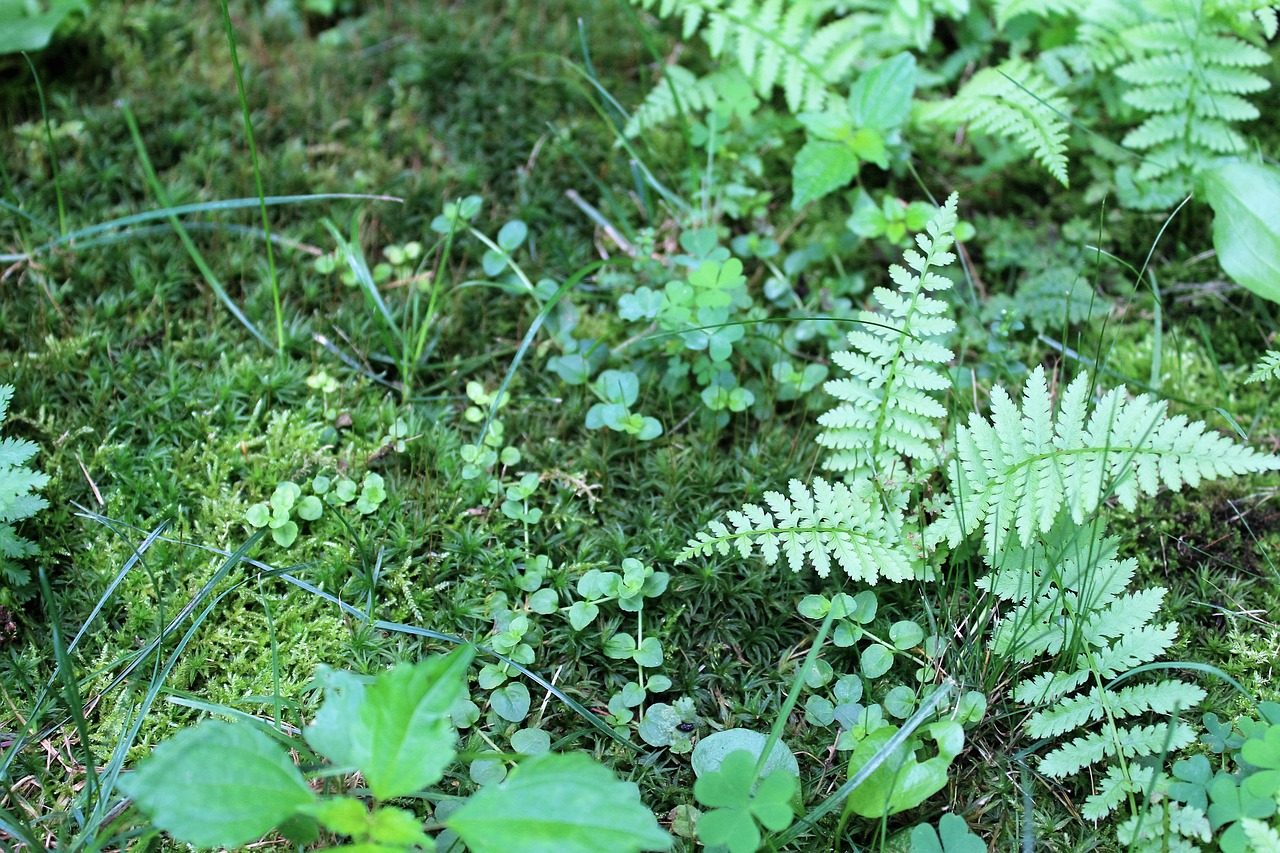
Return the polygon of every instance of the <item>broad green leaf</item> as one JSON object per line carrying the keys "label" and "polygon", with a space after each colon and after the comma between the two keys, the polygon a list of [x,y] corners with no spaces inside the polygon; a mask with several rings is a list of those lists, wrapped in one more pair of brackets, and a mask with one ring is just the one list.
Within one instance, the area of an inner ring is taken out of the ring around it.
{"label": "broad green leaf", "polygon": [[1235,162],[1206,170],[1201,174],[1207,201],[1214,211],[1213,239],[1220,265],[1236,282],[1270,301],[1280,302],[1280,170],[1269,166]]}
{"label": "broad green leaf", "polygon": [[86,0],[49,0],[48,4],[12,2],[0,4],[0,54],[39,51],[46,47],[60,24],[72,13],[90,14],[90,8]]}
{"label": "broad green leaf", "polygon": [[953,814],[945,814],[939,819],[938,831],[928,824],[919,824],[910,833],[910,853],[986,853],[987,845],[977,836],[970,831],[963,818]]}
{"label": "broad green leaf", "polygon": [[328,829],[338,834],[353,837],[362,834],[367,831],[369,820],[368,810],[361,801],[348,797],[332,797],[319,800],[306,806],[300,810],[313,817]]}
{"label": "broad green leaf", "polygon": [[915,622],[904,620],[893,624],[890,629],[889,636],[895,647],[900,650],[906,650],[919,645],[923,640],[925,635],[923,629]]}
{"label": "broad green leaf", "polygon": [[332,673],[324,702],[314,724],[305,730],[306,739],[314,748],[339,765],[350,765],[360,769],[374,795],[381,800],[406,795],[438,781],[455,755],[457,733],[448,714],[456,701],[466,695],[466,672],[475,653],[471,646],[463,646],[447,656],[433,656],[415,664],[402,664],[378,676],[369,686],[349,674]]}
{"label": "broad green leaf", "polygon": [[551,743],[550,734],[541,728],[524,728],[513,733],[510,740],[512,749],[523,755],[539,755],[549,752]]}
{"label": "broad green leaf", "polygon": [[652,813],[641,804],[637,786],[617,780],[607,769],[584,755],[544,755],[524,761],[505,781],[481,789],[444,821],[446,826],[457,833],[474,853],[633,853],[643,850],[669,850],[674,841],[659,826]]}
{"label": "broad green leaf", "polygon": [[857,176],[859,164],[858,157],[847,144],[810,139],[797,154],[793,166],[793,209],[798,209],[847,185]]}
{"label": "broad green leaf", "polygon": [[632,655],[633,659],[642,666],[652,668],[661,667],[664,657],[660,641],[654,637],[646,637]]}
{"label": "broad green leaf", "polygon": [[509,253],[514,252],[526,239],[528,231],[526,224],[520,220],[512,220],[504,225],[499,231],[496,241],[501,248]]}
{"label": "broad green leaf", "polygon": [[527,687],[522,682],[511,682],[504,687],[495,691],[491,694],[490,701],[492,708],[501,718],[510,722],[520,722],[527,716],[531,705],[531,698]]}
{"label": "broad green leaf", "polygon": [[[692,754],[691,761],[694,772],[699,777],[717,770],[729,754],[740,750],[748,752],[757,759],[763,752],[768,737],[761,733],[746,729],[727,729],[707,736],[700,739]],[[779,740],[773,747],[761,770],[761,776],[766,776],[778,770],[783,770],[795,777],[799,776],[798,762],[786,744]]]}
{"label": "broad green leaf", "polygon": [[599,612],[598,606],[588,602],[578,601],[569,607],[567,615],[570,623],[574,630],[579,631],[583,629],[595,619]]}
{"label": "broad green leaf", "polygon": [[882,130],[888,130],[900,127],[906,120],[909,114],[916,83],[916,61],[910,53],[904,52],[891,57],[863,74],[851,87],[849,98],[849,108],[854,124],[860,127]]}
{"label": "broad green leaf", "polygon": [[305,520],[312,521],[319,519],[323,511],[323,505],[316,495],[310,495],[303,498],[297,505],[297,512],[299,517]]}
{"label": "broad green leaf", "polygon": [[886,647],[879,644],[874,644],[869,646],[862,652],[860,666],[863,676],[867,678],[877,678],[886,673],[892,666],[894,657],[893,652]]}
{"label": "broad green leaf", "polygon": [[212,720],[183,731],[158,746],[136,772],[121,777],[120,787],[156,825],[177,840],[203,847],[237,847],[258,839],[317,798],[287,754],[270,736],[251,726]]}

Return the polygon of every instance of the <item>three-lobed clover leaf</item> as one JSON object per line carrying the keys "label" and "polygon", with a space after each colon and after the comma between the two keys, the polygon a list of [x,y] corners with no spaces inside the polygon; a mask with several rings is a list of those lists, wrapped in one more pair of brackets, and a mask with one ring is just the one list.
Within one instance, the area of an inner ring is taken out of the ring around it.
{"label": "three-lobed clover leaf", "polygon": [[756,758],[749,750],[737,750],[724,757],[717,769],[698,778],[694,786],[694,795],[703,805],[713,807],[700,818],[697,828],[699,839],[707,846],[723,845],[732,853],[755,853],[761,842],[760,824],[770,831],[780,831],[790,825],[794,815],[792,800],[796,792],[796,778],[785,770],[774,771],[756,782],[755,774]]}

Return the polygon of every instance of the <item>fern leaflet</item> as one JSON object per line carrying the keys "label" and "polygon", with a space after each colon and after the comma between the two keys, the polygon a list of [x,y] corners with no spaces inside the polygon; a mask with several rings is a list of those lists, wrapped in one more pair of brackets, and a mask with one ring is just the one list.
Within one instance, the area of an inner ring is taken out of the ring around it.
{"label": "fern leaflet", "polygon": [[[661,17],[680,17],[685,39],[699,32],[714,57],[732,59],[761,97],[768,98],[781,87],[790,112],[821,111],[839,97],[836,91],[852,77],[861,42],[856,36],[863,23],[855,16],[841,16],[823,24],[824,18],[837,4],[827,0],[713,0],[631,0],[636,6],[656,11]],[[641,120],[634,126],[637,132],[653,125]]]}
{"label": "fern leaflet", "polygon": [[1232,11],[1198,0],[1149,0],[1144,4],[1154,18],[1122,31],[1121,39],[1133,56],[1114,73],[1132,87],[1123,95],[1124,102],[1148,116],[1122,139],[1125,146],[1144,153],[1142,164],[1118,169],[1117,178],[1125,203],[1143,210],[1169,207],[1191,191],[1193,174],[1216,157],[1247,151],[1246,141],[1231,125],[1259,117],[1259,110],[1243,96],[1268,89],[1268,80],[1249,69],[1269,65],[1272,59],[1266,50],[1246,42],[1232,31],[1240,24]]}
{"label": "fern leaflet", "polygon": [[1115,688],[1106,683],[1162,656],[1176,637],[1177,624],[1152,624],[1167,591],[1160,587],[1127,591],[1137,567],[1136,559],[1118,559],[1116,538],[1102,536],[1096,527],[1079,528],[1064,511],[1049,531],[1028,548],[1012,541],[1004,554],[987,555],[994,571],[977,582],[979,587],[1014,605],[995,630],[991,646],[998,655],[1022,662],[1055,661],[1055,668],[1015,684],[1013,695],[1019,703],[1041,706],[1023,724],[1030,738],[1055,740],[1075,735],[1043,756],[1037,769],[1059,779],[1112,759],[1103,789],[1088,800],[1093,818],[1105,816],[1124,799],[1134,778],[1125,759],[1179,749],[1195,739],[1191,726],[1175,721],[1128,725],[1120,721],[1152,715],[1169,719],[1199,704],[1206,695],[1202,688],[1176,679],[1162,679]]}
{"label": "fern leaflet", "polygon": [[1016,58],[1005,61],[999,67],[983,69],[973,76],[950,100],[924,105],[919,117],[950,127],[969,126],[970,130],[1007,139],[1027,151],[1064,186],[1068,185],[1066,146],[1069,127],[1066,118],[1070,111],[1068,103],[1042,74],[1024,61]]}
{"label": "fern leaflet", "polygon": [[1273,379],[1280,375],[1280,351],[1269,350],[1255,366],[1250,376],[1246,379],[1246,383],[1255,383]]}
{"label": "fern leaflet", "polygon": [[770,566],[784,556],[793,571],[799,572],[808,561],[822,578],[828,576],[833,563],[840,566],[852,579],[874,584],[881,576],[894,582],[920,576],[921,553],[901,540],[902,520],[900,512],[887,512],[870,481],[860,480],[848,485],[816,478],[811,489],[798,480],[791,480],[789,497],[773,491],[765,493],[766,508],[752,503],[727,514],[728,524],[718,521],[709,523],[709,530],[698,533],[676,559],[679,563],[696,555],[727,554],[734,550],[745,559],[758,550]]}
{"label": "fern leaflet", "polygon": [[951,263],[958,200],[954,193],[916,239],[922,254],[908,249],[903,255],[909,269],[894,264],[889,270],[898,290],[876,287],[873,294],[882,311],[861,311],[859,319],[865,326],[846,335],[851,351],[835,352],[831,359],[851,376],[828,381],[823,388],[841,403],[820,417],[818,423],[825,428],[816,441],[830,451],[824,467],[844,472],[848,478],[878,477],[887,482],[904,474],[905,460],[915,460],[917,475],[934,468],[941,433],[935,422],[947,412],[934,395],[950,386],[940,367],[951,361],[954,354],[938,340],[954,330],[955,322],[944,315],[946,304],[928,294],[949,289],[953,284],[933,270]]}
{"label": "fern leaflet", "polygon": [[1107,392],[1088,415],[1088,375],[1080,373],[1062,395],[1060,410],[1054,418],[1044,370],[1037,367],[1024,386],[1022,411],[1001,387],[993,390],[991,421],[976,413],[957,432],[954,458],[949,467],[951,501],[929,530],[929,544],[946,539],[953,547],[984,522],[987,553],[998,554],[1010,538],[1025,548],[1036,534],[1047,532],[1063,509],[1080,525],[1112,493],[1123,507],[1132,512],[1140,495],[1155,495],[1162,484],[1173,490],[1223,476],[1280,469],[1280,457],[1264,454],[1205,429],[1205,424],[1166,414],[1167,404],[1144,395],[1127,400],[1121,387]]}

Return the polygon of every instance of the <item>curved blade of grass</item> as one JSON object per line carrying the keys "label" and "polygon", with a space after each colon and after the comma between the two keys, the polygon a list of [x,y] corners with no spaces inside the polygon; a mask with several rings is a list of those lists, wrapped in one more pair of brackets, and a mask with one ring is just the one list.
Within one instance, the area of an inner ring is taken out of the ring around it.
{"label": "curved blade of grass", "polygon": [[327,219],[322,222],[330,232],[347,262],[348,266],[365,292],[382,317],[388,330],[395,338],[397,343],[403,343],[399,328],[378,289],[359,243],[357,218],[353,217],[351,224],[351,239],[344,238],[335,225]]}
{"label": "curved blade of grass", "polygon": [[43,597],[51,632],[51,641],[57,666],[53,678],[59,680],[63,700],[79,737],[79,745],[83,753],[82,762],[85,768],[85,796],[92,798],[99,792],[99,782],[97,771],[97,763],[92,750],[92,744],[84,711],[84,704],[68,648],[64,644],[60,628],[61,620],[58,603],[42,565],[37,572],[39,584]]}
{"label": "curved blade of grass", "polygon": [[[189,231],[223,233],[269,241],[276,245],[314,255],[323,254],[314,247],[301,241],[273,232],[268,238],[260,228],[231,223],[207,222],[195,220],[179,220],[182,227]],[[77,242],[74,247],[76,251],[171,233],[173,229],[171,225],[146,225],[122,230],[86,240]],[[18,260],[28,256],[1,255],[0,262]]]}
{"label": "curved blade of grass", "polygon": [[43,88],[39,75],[28,53],[23,50],[22,55],[31,72],[37,93],[47,141],[52,181],[54,186],[59,217],[59,232],[65,235],[67,226],[66,217],[66,210],[60,175],[58,157]]}
{"label": "curved blade of grass", "polygon": [[[0,262],[16,262],[30,259],[62,247],[73,249],[78,248],[85,237],[139,223],[165,219],[188,214],[217,212],[256,207],[261,203],[258,198],[238,198],[215,201],[168,206],[122,217],[79,229],[37,247],[32,252],[0,255]],[[336,200],[385,201],[403,203],[403,199],[395,196],[347,193],[319,193],[307,195],[269,196],[261,201],[269,206],[300,204]]]}
{"label": "curved blade of grass", "polygon": [[[262,343],[270,349],[271,344],[241,310],[229,295],[175,215],[171,215],[167,218],[191,259],[217,297],[237,320]],[[122,111],[131,135],[146,177],[153,193],[163,206],[170,207],[169,197],[152,165],[135,118],[128,104],[122,102]],[[282,337],[277,348],[283,348]]]}
{"label": "curved blade of grass", "polygon": [[1189,670],[1203,673],[1221,679],[1233,687],[1239,694],[1256,707],[1258,703],[1255,697],[1235,679],[1221,669],[1213,665],[1196,662],[1180,662],[1162,661],[1142,665],[1120,675],[1106,684],[1106,688],[1109,692],[1118,684],[1132,677],[1149,671],[1170,670]]}
{"label": "curved blade of grass", "polygon": [[[57,237],[58,233],[56,229],[42,220],[34,216],[15,205],[0,198],[0,209],[4,209],[24,218],[44,231]],[[17,260],[19,256],[0,255],[0,260]]]}
{"label": "curved blade of grass", "polygon": [[[170,521],[166,520],[150,532],[141,544],[134,548],[128,559],[100,597],[68,647],[68,652],[73,651],[77,646],[119,585],[141,559],[143,554],[147,551],[169,526]],[[78,509],[85,509],[76,505]]]}
{"label": "curved blade of grass", "polygon": [[[270,237],[270,222],[264,200],[265,194],[250,112],[241,69],[227,0],[221,0],[221,10],[242,112],[246,138],[248,143],[252,168],[259,201],[259,207],[264,232]],[[277,352],[283,353],[285,345],[283,316],[279,280],[272,245],[268,239],[266,246],[269,277],[272,291],[276,329]]]}
{"label": "curved blade of grass", "polygon": [[407,634],[459,645],[472,645],[479,651],[495,658],[516,670],[546,690],[586,720],[595,728],[616,742],[634,751],[640,751],[640,747],[623,738],[595,715],[554,685],[533,671],[509,658],[479,643],[474,643],[463,638],[415,626],[372,618],[351,605],[307,582],[288,574],[281,574],[283,579],[338,606],[343,612],[380,630]]}
{"label": "curved blade of grass", "polygon": [[31,851],[37,851],[45,848],[44,844],[38,841],[28,828],[26,822],[5,810],[0,809],[0,834],[6,835],[22,843]]}

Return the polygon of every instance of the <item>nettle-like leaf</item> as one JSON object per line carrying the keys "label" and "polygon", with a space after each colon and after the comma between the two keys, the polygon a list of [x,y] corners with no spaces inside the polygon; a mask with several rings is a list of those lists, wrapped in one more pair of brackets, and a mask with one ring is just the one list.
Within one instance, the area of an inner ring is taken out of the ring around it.
{"label": "nettle-like leaf", "polygon": [[881,310],[860,312],[861,327],[846,335],[851,350],[833,353],[832,360],[851,375],[827,381],[825,390],[841,402],[818,419],[824,430],[816,441],[829,451],[824,467],[845,472],[848,477],[878,477],[884,482],[904,476],[909,459],[917,475],[935,467],[941,433],[936,423],[947,411],[935,395],[950,385],[940,367],[951,361],[954,353],[939,341],[954,330],[955,322],[945,315],[946,304],[928,294],[948,290],[953,284],[934,270],[952,263],[958,200],[954,193],[916,238],[920,253],[910,250],[903,254],[907,267],[892,265],[889,272],[898,289],[876,288],[873,295]]}
{"label": "nettle-like leaf", "polygon": [[448,714],[455,703],[466,695],[465,674],[475,651],[467,645],[446,656],[433,656],[415,664],[402,664],[380,675],[370,684],[348,672],[330,671],[319,680],[326,684],[325,701],[313,724],[304,731],[308,744],[338,765],[352,766],[362,772],[372,792],[381,800],[406,795],[438,781],[454,758],[457,734]]}
{"label": "nettle-like leaf", "polygon": [[895,582],[923,576],[922,554],[917,545],[919,536],[898,510],[886,510],[879,492],[871,482],[862,478],[847,485],[816,478],[811,489],[799,480],[791,480],[789,497],[777,492],[767,492],[764,497],[767,508],[752,503],[726,515],[728,523],[713,520],[707,529],[691,539],[676,561],[683,561],[697,555],[728,554],[735,550],[744,558],[758,552],[770,566],[785,556],[790,569],[798,573],[808,561],[822,578],[828,575],[833,564],[840,566],[852,579],[873,584],[882,577]]}
{"label": "nettle-like leaf", "polygon": [[1143,395],[1128,400],[1122,387],[1108,391],[1090,411],[1088,375],[1082,372],[1064,391],[1055,417],[1044,369],[1036,368],[1024,385],[1021,409],[1000,386],[993,391],[990,421],[976,412],[957,431],[954,457],[948,469],[951,501],[927,533],[929,545],[946,539],[953,547],[982,524],[987,554],[999,554],[1010,540],[1026,548],[1036,534],[1048,532],[1064,509],[1078,526],[1111,494],[1125,509],[1134,510],[1141,495],[1155,495],[1162,485],[1175,491],[1219,477],[1280,469],[1280,458],[1234,442],[1181,415],[1167,416],[1167,403]]}
{"label": "nettle-like leaf", "polygon": [[317,798],[287,753],[270,736],[251,726],[220,721],[206,721],[160,744],[135,772],[121,777],[120,787],[154,821],[155,825],[181,840],[202,847],[236,847],[257,840]]}
{"label": "nettle-like leaf", "polygon": [[996,67],[979,70],[950,100],[924,105],[919,114],[920,118],[953,128],[967,125],[970,131],[986,134],[1008,140],[1026,151],[1064,186],[1068,185],[1066,146],[1069,130],[1070,105],[1042,73],[1021,59],[1013,58]]}
{"label": "nettle-like leaf", "polygon": [[631,853],[642,850],[668,850],[674,840],[660,828],[652,813],[641,802],[636,785],[617,780],[610,771],[583,755],[547,755],[524,760],[505,780],[485,786],[445,820],[445,825],[460,836],[473,853],[592,853],[603,850]]}

